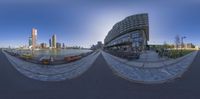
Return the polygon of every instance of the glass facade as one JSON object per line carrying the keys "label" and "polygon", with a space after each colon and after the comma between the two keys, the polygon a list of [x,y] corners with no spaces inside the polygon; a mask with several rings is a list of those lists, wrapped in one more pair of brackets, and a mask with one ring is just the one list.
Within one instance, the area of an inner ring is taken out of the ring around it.
{"label": "glass facade", "polygon": [[135,48],[142,46],[143,46],[143,42],[144,40],[142,34],[143,33],[141,33],[135,32],[137,33],[132,33],[132,47],[137,47]]}
{"label": "glass facade", "polygon": [[117,49],[126,51],[127,50],[137,50],[135,49],[142,50],[143,48],[145,39],[142,37],[144,37],[142,33],[138,31],[133,31],[135,32],[131,32],[118,37],[110,42],[107,46],[110,46],[111,49]]}
{"label": "glass facade", "polygon": [[144,13],[145,14],[138,14],[127,17],[123,20],[115,24],[111,30],[110,30],[108,34],[104,40],[105,45],[105,49],[110,50],[120,51],[129,52],[136,52],[140,51],[145,50],[147,43],[147,42],[149,39],[149,35],[148,18],[148,14]]}

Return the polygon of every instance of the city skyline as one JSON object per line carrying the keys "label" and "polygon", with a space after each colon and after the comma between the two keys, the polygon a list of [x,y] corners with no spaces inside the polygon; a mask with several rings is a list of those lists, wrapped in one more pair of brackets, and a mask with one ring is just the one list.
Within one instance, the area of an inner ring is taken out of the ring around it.
{"label": "city skyline", "polygon": [[[0,26],[3,28],[0,30],[1,38],[0,47],[16,46],[20,46],[24,45],[24,42],[27,42],[27,37],[29,37],[30,29],[34,26],[38,31],[38,42],[43,42],[48,43],[49,39],[53,34],[51,33],[56,33],[59,39],[58,43],[59,42],[63,42],[67,45],[72,46],[77,46],[90,47],[98,41],[103,41],[106,35],[115,23],[121,20],[130,15],[141,13],[149,13],[150,39],[149,44],[161,44],[165,41],[168,43],[174,43],[174,39],[176,35],[184,36],[188,37],[183,40],[187,43],[192,43],[196,45],[200,46],[199,38],[200,36],[198,28],[200,22],[198,19],[200,15],[196,9],[199,9],[198,2],[192,1],[185,1],[188,3],[184,3],[177,1],[167,1],[161,2],[151,1],[130,1],[130,0],[114,2],[110,1],[107,2],[105,1],[100,2],[100,1],[95,2],[90,0],[83,3],[78,0],[76,2],[72,1],[64,2],[65,1],[57,2],[52,1],[50,2],[45,1],[43,2],[36,1],[28,2],[16,2],[12,3],[8,1],[1,1],[0,11],[2,12],[0,15]],[[169,9],[169,5],[171,6]]]}
{"label": "city skyline", "polygon": [[[46,47],[51,48],[65,48],[65,44],[63,42],[61,47],[61,43],[57,42],[57,38],[56,34],[53,34],[50,38],[48,42],[49,43],[48,46],[46,42],[37,42],[38,38],[37,40],[38,36],[36,35],[38,35],[37,31],[39,31],[35,28],[32,28],[31,32],[31,36],[28,37],[28,47],[26,43],[25,43],[21,46],[19,46],[23,48],[36,49],[41,47],[42,48],[48,48]],[[11,47],[10,45],[9,47]]]}

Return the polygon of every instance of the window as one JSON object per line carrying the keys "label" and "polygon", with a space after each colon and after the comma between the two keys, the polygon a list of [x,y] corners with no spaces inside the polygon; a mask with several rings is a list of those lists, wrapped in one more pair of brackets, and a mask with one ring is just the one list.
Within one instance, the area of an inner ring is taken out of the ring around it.
{"label": "window", "polygon": [[136,32],[132,32],[132,47],[137,47],[135,48],[141,47],[143,43],[143,39],[141,33]]}

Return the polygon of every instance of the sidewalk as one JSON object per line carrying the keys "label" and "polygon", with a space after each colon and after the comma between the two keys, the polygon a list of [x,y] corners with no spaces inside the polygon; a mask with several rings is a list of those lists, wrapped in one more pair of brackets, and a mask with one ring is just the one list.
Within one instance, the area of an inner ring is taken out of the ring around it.
{"label": "sidewalk", "polygon": [[138,59],[134,61],[143,62],[151,62],[164,61],[168,59],[167,57],[161,57],[158,55],[159,54],[154,51],[145,51],[143,52],[142,52],[139,59]]}
{"label": "sidewalk", "polygon": [[[163,83],[178,77],[182,77],[181,76],[188,68],[193,61],[196,55],[197,55],[197,51],[191,53],[183,57],[173,60],[168,60],[160,62],[154,63],[150,63],[146,64],[142,62],[137,62],[133,61],[129,62],[127,60],[119,58],[102,51],[102,54],[109,65],[114,72],[119,76],[128,80],[140,83],[150,84],[159,83]],[[155,65],[157,66],[154,66]]]}
{"label": "sidewalk", "polygon": [[100,53],[101,52],[95,52],[88,56],[74,62],[66,64],[58,65],[44,65],[36,64],[24,61],[10,55],[5,52],[3,52],[6,56],[12,65],[21,73],[30,78],[31,78],[43,81],[57,81],[74,78],[80,75],[89,69]]}

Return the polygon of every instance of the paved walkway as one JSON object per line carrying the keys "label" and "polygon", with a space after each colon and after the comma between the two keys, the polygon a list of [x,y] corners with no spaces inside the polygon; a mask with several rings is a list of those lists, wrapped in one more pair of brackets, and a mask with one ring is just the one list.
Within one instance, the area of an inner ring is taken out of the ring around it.
{"label": "paved walkway", "polygon": [[158,55],[159,54],[154,51],[145,51],[143,52],[142,52],[139,59],[138,59],[134,61],[145,62],[151,62],[164,61],[168,59],[169,58],[163,57],[161,57]]}
{"label": "paved walkway", "polygon": [[152,65],[154,65],[155,63],[143,64],[144,65],[149,65],[147,66],[137,66],[139,64],[132,63],[133,64],[128,64],[127,65],[126,60],[122,59],[119,58],[107,53],[102,51],[102,53],[105,59],[113,71],[119,76],[128,80],[141,83],[150,84],[159,83],[163,83],[182,76],[182,75],[188,68],[195,58],[197,54],[197,51],[180,58],[168,61],[164,61],[165,64],[161,63],[156,63],[156,65],[158,66],[151,66]]}
{"label": "paved walkway", "polygon": [[10,55],[5,52],[4,53],[8,59],[15,68],[20,72],[26,76],[30,78],[31,78],[43,81],[57,81],[74,78],[80,75],[89,69],[92,64],[96,59],[100,53],[101,52],[95,52],[88,56],[74,62],[68,63],[69,64],[55,65],[44,65],[36,64],[28,62],[25,61]]}
{"label": "paved walkway", "polygon": [[68,79],[62,81],[56,82],[45,82],[28,78],[23,75],[17,71],[7,59],[5,55],[0,51],[0,99],[200,99],[200,94],[199,96],[200,88],[200,73],[200,53],[199,53],[187,72],[186,71],[181,78],[177,79],[172,82],[163,84],[156,84],[150,85],[134,83],[127,80],[125,80],[118,76],[114,75],[105,60],[101,54],[98,57],[89,70],[88,70],[80,76],[73,79],[68,80]]}
{"label": "paved walkway", "polygon": [[[164,66],[169,65],[176,64],[176,63],[181,61],[185,58],[191,55],[192,54],[188,54],[184,56],[176,59],[168,59],[156,61],[140,61],[134,60],[132,61],[124,59],[111,55],[110,56],[116,60],[120,61],[120,62],[130,66],[137,67],[145,68],[143,67],[148,68],[155,68],[166,67]],[[198,51],[194,52],[197,53],[197,52]],[[149,58],[151,57],[147,57]],[[147,59],[149,60],[151,59]]]}

